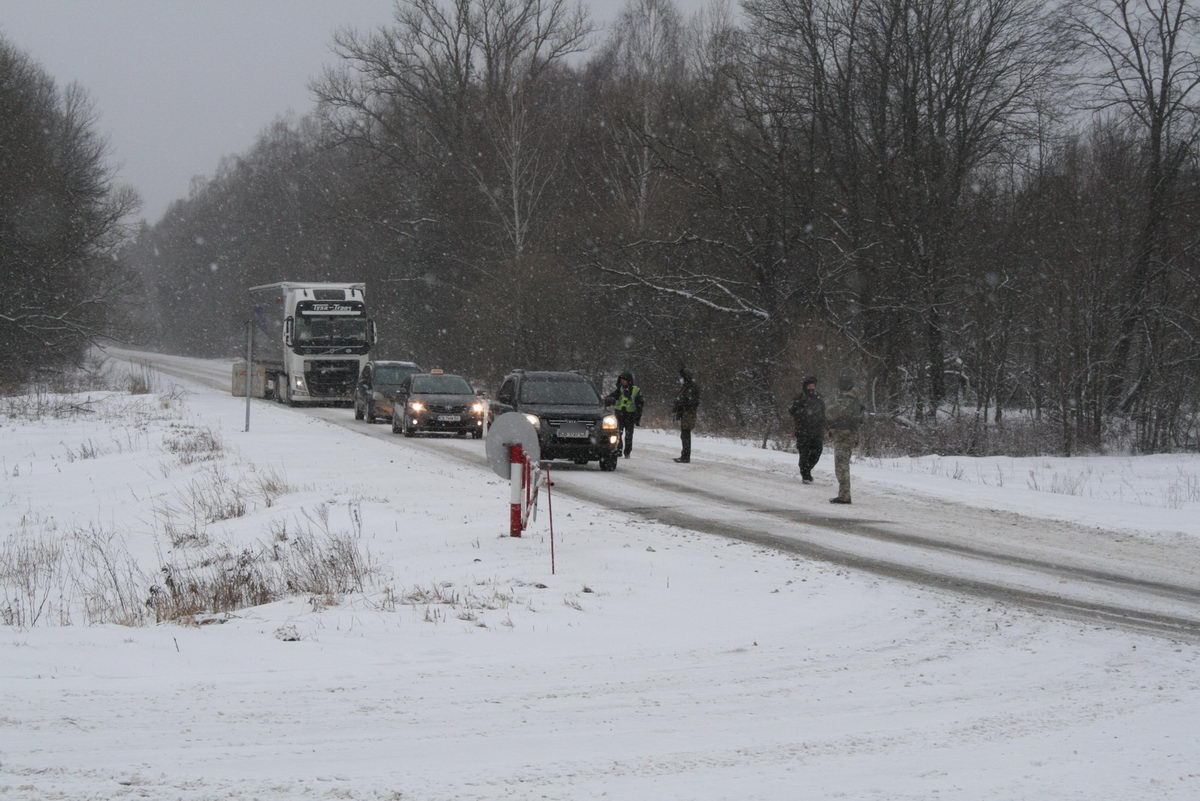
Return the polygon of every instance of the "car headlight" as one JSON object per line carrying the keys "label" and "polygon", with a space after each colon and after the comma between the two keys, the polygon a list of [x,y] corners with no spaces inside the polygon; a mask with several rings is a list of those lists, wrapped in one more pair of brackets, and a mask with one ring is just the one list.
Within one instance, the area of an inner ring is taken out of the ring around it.
{"label": "car headlight", "polygon": [[425,406],[421,401],[414,400],[410,401],[408,405],[410,410],[414,412],[420,412],[424,410]]}
{"label": "car headlight", "polygon": [[531,414],[525,414],[524,416],[535,429],[540,429],[540,419],[537,415]]}
{"label": "car headlight", "polygon": [[483,403],[477,402],[472,404],[471,411],[477,414],[482,414],[484,410]]}
{"label": "car headlight", "polygon": [[606,415],[602,420],[602,429],[607,430],[616,430],[618,427],[618,422],[615,415]]}

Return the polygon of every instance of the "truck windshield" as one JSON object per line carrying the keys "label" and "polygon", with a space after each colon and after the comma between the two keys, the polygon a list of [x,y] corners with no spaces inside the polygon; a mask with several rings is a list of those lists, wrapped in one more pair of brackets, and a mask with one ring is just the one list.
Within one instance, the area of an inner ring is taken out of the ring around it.
{"label": "truck windshield", "polygon": [[473,390],[466,380],[458,376],[452,375],[422,375],[412,377],[412,392],[417,393],[440,394],[459,394],[468,395],[473,394]]}
{"label": "truck windshield", "polygon": [[357,346],[365,344],[367,340],[368,323],[365,317],[308,315],[300,315],[295,318],[295,341],[298,346]]}
{"label": "truck windshield", "polygon": [[534,404],[596,406],[600,405],[599,398],[589,382],[580,379],[528,378],[521,384],[521,402]]}

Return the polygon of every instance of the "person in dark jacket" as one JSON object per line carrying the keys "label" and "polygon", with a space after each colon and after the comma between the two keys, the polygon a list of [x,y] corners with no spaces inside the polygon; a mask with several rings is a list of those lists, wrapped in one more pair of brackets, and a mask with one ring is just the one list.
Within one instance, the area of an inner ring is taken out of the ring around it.
{"label": "person in dark jacket", "polygon": [[803,379],[802,392],[792,401],[789,412],[793,419],[800,471],[803,483],[808,484],[813,482],[812,470],[819,460],[823,450],[824,434],[826,425],[824,400],[816,388],[816,378],[811,376]]}
{"label": "person in dark jacket", "polygon": [[854,379],[849,376],[842,376],[838,382],[839,393],[835,404],[829,411],[827,424],[834,444],[835,456],[835,472],[839,486],[838,495],[829,501],[835,504],[851,504],[851,495],[849,466],[852,452],[858,441],[858,431],[864,419],[864,409],[860,398],[854,391]]}
{"label": "person in dark jacket", "polygon": [[675,419],[679,421],[682,450],[680,457],[673,459],[678,463],[689,463],[691,452],[691,434],[696,422],[697,411],[699,403],[699,389],[691,374],[685,367],[681,366],[679,372],[679,390],[673,405],[673,412]]}
{"label": "person in dark jacket", "polygon": [[644,405],[644,397],[639,387],[634,384],[632,373],[624,372],[619,375],[616,389],[605,398],[605,404],[613,406],[623,441],[623,457],[629,458],[632,450],[634,429],[640,423]]}

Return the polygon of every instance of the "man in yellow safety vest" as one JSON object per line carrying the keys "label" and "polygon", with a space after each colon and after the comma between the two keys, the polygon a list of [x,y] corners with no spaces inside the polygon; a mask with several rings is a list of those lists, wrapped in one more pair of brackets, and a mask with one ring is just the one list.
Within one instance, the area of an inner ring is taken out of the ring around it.
{"label": "man in yellow safety vest", "polygon": [[620,374],[616,389],[605,398],[606,404],[613,406],[623,441],[623,456],[629,458],[632,450],[634,429],[640,423],[644,402],[644,397],[639,387],[634,384],[632,374],[627,371]]}

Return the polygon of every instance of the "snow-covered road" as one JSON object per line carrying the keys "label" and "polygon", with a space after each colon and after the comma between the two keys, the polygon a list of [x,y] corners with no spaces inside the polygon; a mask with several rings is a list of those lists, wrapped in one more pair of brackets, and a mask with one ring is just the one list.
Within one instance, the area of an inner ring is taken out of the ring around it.
{"label": "snow-covered road", "polygon": [[[641,431],[634,459],[621,460],[617,472],[605,475],[592,466],[552,463],[555,491],[653,521],[740,540],[873,573],[1029,607],[1044,612],[1200,640],[1200,540],[1148,538],[941,501],[877,486],[861,486],[852,508],[827,506],[828,483],[801,486],[792,467],[736,460],[707,450],[700,439],[690,466],[672,463],[678,447],[672,434]],[[393,435],[388,427],[355,421],[346,408],[298,407],[294,410],[368,436],[449,456],[487,470],[479,442],[438,437],[404,439]],[[114,354],[224,390],[230,385],[230,363],[114,350]]]}

